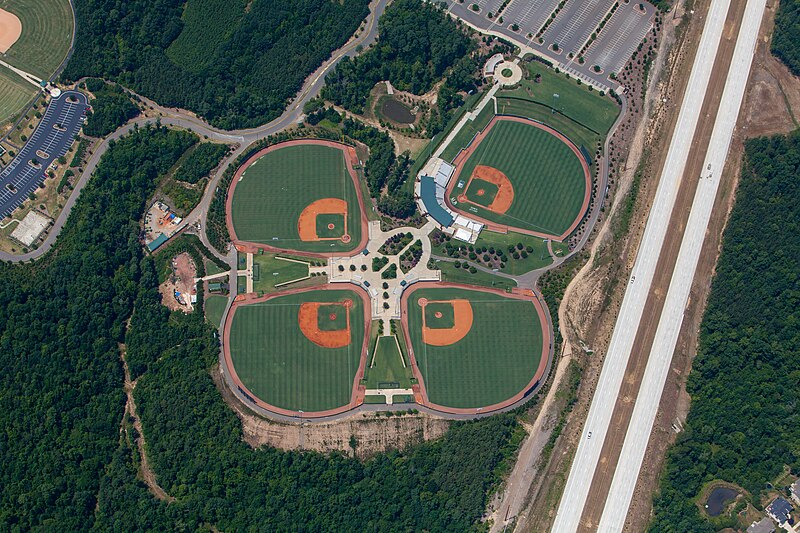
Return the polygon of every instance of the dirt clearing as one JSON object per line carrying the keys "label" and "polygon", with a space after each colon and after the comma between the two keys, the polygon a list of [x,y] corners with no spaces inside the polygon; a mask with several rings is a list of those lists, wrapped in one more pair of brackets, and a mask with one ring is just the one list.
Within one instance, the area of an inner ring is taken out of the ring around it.
{"label": "dirt clearing", "polygon": [[196,299],[196,287],[195,280],[197,269],[191,257],[188,253],[184,252],[172,258],[171,265],[172,272],[168,277],[166,281],[159,286],[159,291],[161,295],[163,304],[172,311],[181,311],[188,313],[193,312]]}

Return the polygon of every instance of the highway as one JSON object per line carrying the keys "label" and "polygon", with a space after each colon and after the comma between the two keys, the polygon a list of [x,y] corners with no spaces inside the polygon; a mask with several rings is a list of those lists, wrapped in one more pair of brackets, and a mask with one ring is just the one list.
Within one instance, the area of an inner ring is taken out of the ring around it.
{"label": "highway", "polygon": [[[45,173],[50,164],[58,158],[65,155],[72,144],[83,123],[84,113],[88,105],[86,96],[76,91],[65,91],[57,98],[51,99],[42,119],[32,135],[14,159],[0,174],[0,218],[10,215],[18,207],[34,192],[45,179]],[[35,167],[29,163],[35,159],[39,165]]]}
{"label": "highway", "polygon": [[636,335],[648,296],[677,195],[682,179],[704,99],[721,38],[730,0],[712,0],[705,23],[665,162],[637,256],[626,290],[595,392],[559,506],[552,531],[559,533],[576,532],[606,436]]}
{"label": "highway", "polygon": [[703,171],[698,185],[685,231],[640,389],[648,393],[638,395],[598,530],[611,532],[622,531],[644,457],[678,338],[700,254],[744,94],[753,58],[766,0],[748,0],[709,144],[707,154],[702,166]]}

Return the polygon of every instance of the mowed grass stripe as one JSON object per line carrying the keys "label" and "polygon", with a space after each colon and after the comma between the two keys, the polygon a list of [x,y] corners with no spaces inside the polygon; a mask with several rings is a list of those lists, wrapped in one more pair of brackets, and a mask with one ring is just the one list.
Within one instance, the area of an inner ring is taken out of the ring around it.
{"label": "mowed grass stripe", "polygon": [[[309,412],[331,409],[347,404],[350,399],[353,380],[358,367],[364,333],[364,309],[360,298],[352,290],[336,291],[316,291],[280,297],[265,303],[241,306],[237,310],[231,325],[230,344],[231,357],[237,374],[246,387],[261,400],[278,407]],[[300,329],[297,320],[300,303],[313,301],[328,302],[340,301],[347,298],[355,303],[351,309],[351,345],[343,348],[329,349],[318,346],[307,339]]]}
{"label": "mowed grass stripe", "polygon": [[[258,243],[268,243],[278,247],[306,251],[349,251],[357,246],[361,238],[360,211],[354,184],[346,168],[344,154],[341,149],[320,145],[303,145],[280,148],[261,157],[244,171],[242,178],[235,188],[232,204],[232,218],[237,237],[242,240]],[[348,205],[347,230],[352,239],[348,244],[340,241],[305,242],[300,240],[297,225],[300,214],[311,203],[322,198],[337,198],[345,200]]]}
{"label": "mowed grass stripe", "polygon": [[36,94],[36,88],[32,85],[24,82],[15,74],[4,67],[0,67],[0,109],[0,124],[4,123],[20,112],[23,108]]}
{"label": "mowed grass stripe", "polygon": [[[409,303],[409,318],[410,336],[419,368],[423,376],[430,401],[440,405],[458,408],[474,408],[492,405],[508,399],[523,390],[535,374],[541,358],[542,331],[537,312],[532,302],[512,299],[498,295],[464,289],[436,289],[419,289],[411,295]],[[441,347],[425,345],[422,340],[422,312],[416,300],[423,297],[432,300],[467,299],[471,302],[474,318],[472,328],[465,338],[453,345]]]}
{"label": "mowed grass stripe", "polygon": [[474,206],[461,206],[466,210],[474,212],[470,207],[474,207],[479,215],[496,222],[516,227],[559,235],[567,230],[580,213],[586,188],[584,175],[580,160],[568,146],[552,134],[531,125],[513,121],[501,120],[493,126],[489,133],[465,164],[460,179],[469,179],[476,165],[487,165],[499,169],[511,180],[515,194],[513,203],[507,213],[499,214]]}
{"label": "mowed grass stripe", "polygon": [[68,0],[0,0],[0,8],[15,14],[22,22],[22,33],[19,39],[9,50],[3,58],[6,62],[44,79],[49,79],[67,55],[72,38],[73,26],[72,12]]}

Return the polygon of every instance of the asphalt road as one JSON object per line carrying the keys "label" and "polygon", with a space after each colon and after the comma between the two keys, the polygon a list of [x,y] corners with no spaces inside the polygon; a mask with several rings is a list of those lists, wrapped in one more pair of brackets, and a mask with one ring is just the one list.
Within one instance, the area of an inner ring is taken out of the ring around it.
{"label": "asphalt road", "polygon": [[679,335],[693,280],[737,119],[743,99],[755,49],[766,0],[748,0],[708,148],[707,153],[676,263],[640,389],[648,393],[638,395],[617,466],[599,525],[599,531],[622,531],[645,453]]}
{"label": "asphalt road", "polygon": [[[8,216],[34,192],[45,179],[45,172],[52,162],[66,154],[83,124],[82,119],[88,104],[86,96],[76,91],[65,91],[59,97],[51,100],[39,125],[15,158],[0,174],[0,218]],[[39,161],[40,167],[34,167],[29,163],[33,160]],[[46,153],[46,157],[36,153]]]}
{"label": "asphalt road", "polygon": [[563,533],[577,531],[586,499],[605,439],[643,311],[647,299],[689,153],[706,91],[719,44],[730,0],[713,0],[706,21],[661,176],[642,240],[604,362],[596,390],[558,509],[552,532]]}

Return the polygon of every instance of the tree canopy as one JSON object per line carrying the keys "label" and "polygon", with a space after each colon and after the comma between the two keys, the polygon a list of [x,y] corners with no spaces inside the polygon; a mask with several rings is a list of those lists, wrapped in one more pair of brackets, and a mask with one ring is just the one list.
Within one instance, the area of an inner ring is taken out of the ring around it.
{"label": "tree canopy", "polygon": [[343,2],[323,0],[163,0],[76,0],[77,29],[75,51],[63,74],[68,81],[86,76],[97,76],[117,81],[162,105],[182,107],[198,113],[214,125],[226,129],[251,127],[265,123],[279,115],[310,73],[352,36],[368,12],[368,0],[350,0]]}
{"label": "tree canopy", "polygon": [[772,53],[782,60],[796,76],[800,76],[800,0],[784,0],[780,2],[775,19],[775,28],[772,39]]}
{"label": "tree canopy", "polygon": [[[196,135],[147,126],[112,143],[81,194],[53,250],[33,265],[0,264],[0,410],[2,457],[0,464],[0,530],[57,529],[61,531],[113,530],[128,531],[220,530],[313,531],[464,531],[473,528],[486,506],[488,494],[516,452],[520,429],[511,413],[454,425],[445,437],[404,451],[382,454],[364,462],[338,454],[284,452],[265,447],[253,451],[243,440],[241,421],[224,402],[212,378],[219,356],[219,334],[203,320],[202,312],[170,314],[159,302],[157,266],[164,258],[146,256],[139,240],[139,221],[158,181],[198,139]],[[125,400],[120,346],[127,342],[130,368],[137,383],[134,394],[146,438],[148,459],[162,488],[177,500],[168,504],[154,499],[136,475],[140,461],[129,418],[123,415]],[[186,241],[191,254],[201,253],[196,242]]]}
{"label": "tree canopy", "polygon": [[737,197],[724,237],[723,248],[701,328],[698,353],[686,386],[693,399],[685,430],[669,454],[650,530],[654,532],[717,531],[726,524],[712,526],[701,517],[694,500],[705,482],[718,479],[738,484],[754,496],[756,505],[765,486],[788,465],[796,472],[800,467],[800,412],[797,407],[800,373],[800,252],[800,129],[789,135],[748,141]]}

